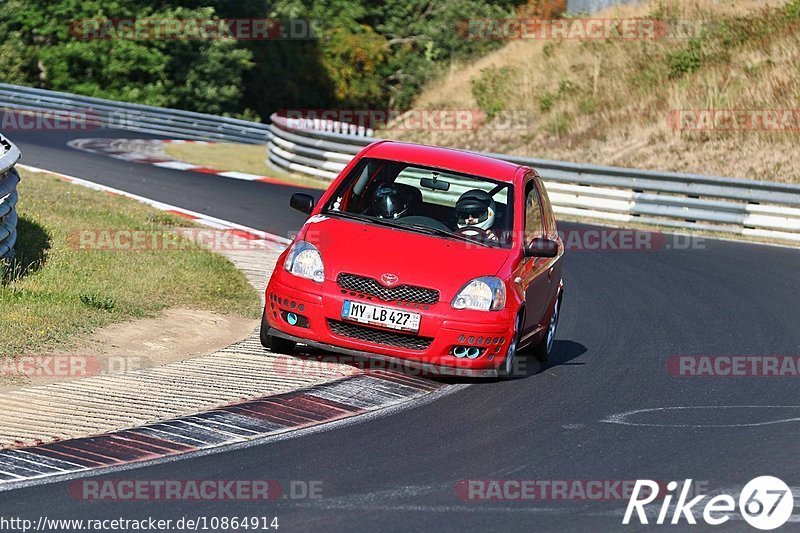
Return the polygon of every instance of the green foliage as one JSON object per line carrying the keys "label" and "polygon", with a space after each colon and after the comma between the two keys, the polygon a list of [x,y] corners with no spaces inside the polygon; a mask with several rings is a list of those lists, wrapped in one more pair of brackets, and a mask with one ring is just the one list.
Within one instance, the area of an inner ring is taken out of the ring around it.
{"label": "green foliage", "polygon": [[544,92],[539,98],[539,107],[542,112],[549,112],[558,101],[578,91],[578,85],[573,81],[566,79],[560,79],[558,88],[556,92]]}
{"label": "green foliage", "polygon": [[791,0],[784,6],[784,11],[786,16],[791,19],[796,19],[800,18],[800,0]]}
{"label": "green foliage", "polygon": [[26,71],[27,77],[18,76],[13,80],[45,88],[119,100],[215,113],[236,113],[240,111],[242,94],[241,79],[243,72],[252,66],[250,52],[231,40],[188,41],[184,40],[81,39],[82,20],[98,18],[203,19],[218,17],[213,7],[205,7],[193,9],[178,7],[155,9],[147,2],[130,0],[113,2],[66,0],[56,3],[45,0],[10,0],[0,11],[0,35],[6,31],[15,38],[4,43],[0,55],[0,69],[9,62],[5,48],[23,47],[29,55],[36,58],[35,63],[23,52],[14,72]]}
{"label": "green foliage", "polygon": [[79,299],[86,306],[100,310],[106,311],[110,311],[114,309],[115,303],[113,298],[96,294],[80,294]]}
{"label": "green foliage", "polygon": [[383,89],[379,73],[385,68],[387,59],[387,43],[385,38],[368,26],[361,26],[352,30],[345,28],[338,28],[331,33],[329,40],[325,43],[322,63],[326,70],[328,78],[332,81],[337,102],[346,107],[362,106],[366,108],[380,107],[383,103]]}
{"label": "green foliage", "polygon": [[566,133],[571,124],[571,117],[566,113],[558,113],[547,122],[544,125],[544,130],[551,134],[551,135],[560,136]]}
{"label": "green foliage", "polygon": [[596,112],[597,106],[597,99],[591,96],[588,96],[580,100],[578,105],[579,111],[583,114],[590,115]]}
{"label": "green foliage", "polygon": [[686,48],[669,53],[667,57],[667,62],[669,69],[669,78],[674,79],[693,72],[699,69],[702,63],[702,48],[699,39],[691,39]]}
{"label": "green foliage", "polygon": [[473,80],[471,90],[478,106],[487,116],[490,121],[493,118],[499,113],[505,110],[505,104],[508,94],[512,89],[511,85],[514,72],[513,69],[507,66],[499,67],[491,67],[482,69],[479,76]]}
{"label": "green foliage", "polygon": [[[456,27],[467,18],[509,17],[523,0],[454,0],[442,3],[425,0],[387,0],[379,3],[366,0],[241,0],[236,2],[217,0],[161,0],[157,3],[144,0],[6,0],[0,7],[0,67],[5,81],[120,100],[250,118],[264,118],[273,111],[288,108],[356,107],[361,108],[407,107],[425,83],[453,60],[466,60],[501,46],[499,42],[465,38]],[[115,39],[81,40],[74,31],[87,19],[130,19],[276,18],[313,20],[314,38],[265,40],[135,40]]]}
{"label": "green foliage", "polygon": [[547,112],[551,110],[556,100],[557,96],[556,94],[550,92],[546,92],[539,97],[539,107],[542,112]]}

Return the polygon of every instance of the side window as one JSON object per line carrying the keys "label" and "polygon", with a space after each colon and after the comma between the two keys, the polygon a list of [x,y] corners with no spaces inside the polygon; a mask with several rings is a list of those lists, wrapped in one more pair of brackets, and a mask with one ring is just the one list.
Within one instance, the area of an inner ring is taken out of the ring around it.
{"label": "side window", "polygon": [[536,187],[534,187],[534,180],[527,181],[525,189],[525,240],[527,244],[535,238],[543,236],[544,230],[540,200]]}
{"label": "side window", "polygon": [[546,228],[548,235],[556,235],[556,224],[550,200],[547,192],[539,176],[535,178],[538,189],[541,191],[541,198],[542,210],[544,214]]}

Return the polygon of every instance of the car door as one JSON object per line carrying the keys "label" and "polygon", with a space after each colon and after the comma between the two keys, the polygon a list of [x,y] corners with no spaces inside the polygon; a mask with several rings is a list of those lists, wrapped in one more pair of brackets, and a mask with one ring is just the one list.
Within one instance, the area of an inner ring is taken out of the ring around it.
{"label": "car door", "polygon": [[[548,277],[548,262],[547,258],[527,257],[522,260],[519,276],[521,285],[525,295],[525,324],[523,330],[523,341],[536,333],[545,313],[550,292],[550,285]],[[523,233],[525,246],[529,244],[534,238],[543,238],[547,236],[546,226],[540,196],[533,175],[530,175],[525,184],[524,191],[524,226]]]}
{"label": "car door", "polygon": [[[554,215],[549,197],[540,177],[537,174],[534,179],[539,193],[547,238],[559,243],[559,248],[563,251],[563,245],[559,236]],[[548,281],[549,285],[548,290],[548,302],[554,304],[560,289],[560,282],[562,278],[562,255],[561,253],[555,258],[549,258],[545,260],[547,268]],[[551,310],[551,306],[547,306],[545,310],[546,318],[548,318]]]}

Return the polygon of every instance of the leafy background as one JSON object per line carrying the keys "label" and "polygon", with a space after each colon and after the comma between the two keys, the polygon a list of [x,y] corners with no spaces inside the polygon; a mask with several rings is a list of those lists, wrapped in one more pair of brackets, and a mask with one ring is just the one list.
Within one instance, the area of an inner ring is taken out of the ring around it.
{"label": "leafy background", "polygon": [[[500,47],[501,42],[463,38],[456,29],[459,20],[474,17],[507,17],[536,9],[541,4],[564,4],[563,0],[328,0],[219,0],[215,1],[75,0],[6,0],[0,7],[0,69],[6,82],[125,101],[261,120],[281,108],[310,108],[407,109],[422,86],[454,61],[465,61]],[[70,32],[71,21],[95,18],[211,18],[312,19],[316,38],[312,40],[86,40],[76,39]]]}

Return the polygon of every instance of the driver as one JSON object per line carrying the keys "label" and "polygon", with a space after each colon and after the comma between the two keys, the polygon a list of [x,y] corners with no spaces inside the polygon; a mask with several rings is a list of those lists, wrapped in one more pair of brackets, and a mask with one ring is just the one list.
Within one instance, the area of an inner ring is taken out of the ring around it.
{"label": "driver", "polygon": [[[457,225],[459,230],[466,228],[478,228],[484,231],[486,238],[496,242],[498,238],[491,229],[495,220],[496,206],[494,201],[488,193],[479,189],[474,189],[466,192],[459,198],[455,205],[455,209],[457,216]],[[465,230],[464,234],[468,234],[469,230]]]}
{"label": "driver", "polygon": [[374,193],[372,203],[373,212],[379,218],[397,219],[406,214],[411,203],[411,196],[409,192],[395,184],[382,184],[377,187]]}

